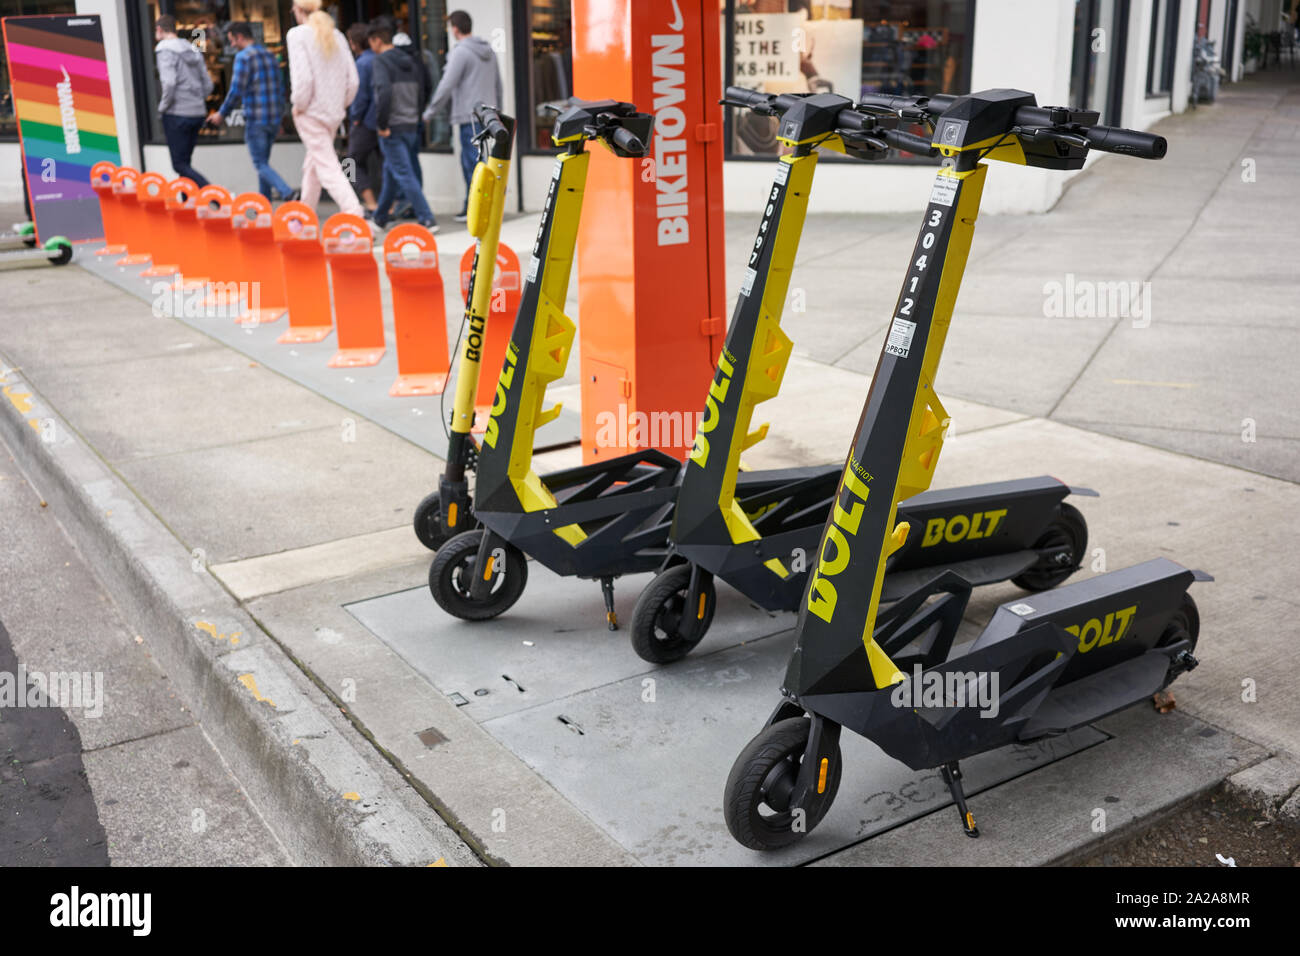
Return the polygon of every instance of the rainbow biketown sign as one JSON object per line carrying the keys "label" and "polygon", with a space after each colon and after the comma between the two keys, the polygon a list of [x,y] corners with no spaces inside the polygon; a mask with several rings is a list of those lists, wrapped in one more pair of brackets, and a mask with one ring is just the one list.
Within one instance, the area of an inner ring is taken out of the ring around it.
{"label": "rainbow biketown sign", "polygon": [[100,18],[96,15],[78,16],[8,16],[2,23],[27,188],[37,235],[42,240],[59,234],[75,242],[103,237],[99,203],[90,183],[90,169],[98,161],[121,163]]}

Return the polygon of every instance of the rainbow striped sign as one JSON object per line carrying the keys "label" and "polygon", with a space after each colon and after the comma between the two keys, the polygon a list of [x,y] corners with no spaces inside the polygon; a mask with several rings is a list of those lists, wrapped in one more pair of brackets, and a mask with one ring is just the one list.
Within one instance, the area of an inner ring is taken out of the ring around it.
{"label": "rainbow striped sign", "polygon": [[98,200],[90,185],[89,169],[99,160],[121,163],[100,18],[96,15],[76,16],[9,16],[0,21],[8,54],[9,69],[30,198],[37,234],[42,241],[58,234],[76,242],[103,237],[103,229]]}

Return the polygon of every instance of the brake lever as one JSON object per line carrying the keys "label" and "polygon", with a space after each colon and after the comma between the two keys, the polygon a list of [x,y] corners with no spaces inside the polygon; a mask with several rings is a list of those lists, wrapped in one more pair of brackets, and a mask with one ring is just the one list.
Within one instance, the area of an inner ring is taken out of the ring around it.
{"label": "brake lever", "polygon": [[1051,128],[1041,127],[1037,128],[1019,127],[1013,127],[1010,132],[1014,135],[1031,141],[1046,140],[1060,142],[1086,150],[1090,148],[1087,137],[1071,128]]}

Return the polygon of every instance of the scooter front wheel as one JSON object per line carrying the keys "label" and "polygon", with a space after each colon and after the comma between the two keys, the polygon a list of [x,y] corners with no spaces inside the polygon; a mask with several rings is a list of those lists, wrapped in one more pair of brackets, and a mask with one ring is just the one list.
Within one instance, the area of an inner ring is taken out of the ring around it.
{"label": "scooter front wheel", "polygon": [[694,597],[690,593],[692,566],[688,564],[676,564],[657,575],[639,597],[633,613],[631,636],[632,645],[638,656],[650,663],[669,663],[683,658],[700,642],[710,626],[716,603],[716,593],[711,575],[706,575],[699,595]]}
{"label": "scooter front wheel", "polygon": [[724,795],[724,814],[729,831],[739,843],[753,850],[772,850],[793,844],[820,823],[834,800],[841,778],[842,762],[838,744],[827,769],[825,788],[810,806],[796,807],[790,805],[793,791],[811,730],[811,720],[805,716],[778,721],[764,728],[739,755],[729,774]]}
{"label": "scooter front wheel", "polygon": [[1081,564],[1087,552],[1088,534],[1086,521],[1082,513],[1068,503],[1061,502],[1059,513],[1033,546],[1035,550],[1053,549],[1056,553],[1055,557],[1041,561],[1011,580],[1015,585],[1029,591],[1043,591],[1055,587],[1070,577]]}
{"label": "scooter front wheel", "polygon": [[[491,566],[484,572],[478,568],[478,552],[484,531],[474,530],[455,535],[439,549],[430,568],[429,587],[436,602],[445,612],[464,620],[478,621],[494,618],[512,607],[522,594],[527,582],[527,560],[517,548],[505,543],[490,556]],[[490,574],[492,578],[488,592],[483,599],[475,599],[471,593],[476,574]]]}

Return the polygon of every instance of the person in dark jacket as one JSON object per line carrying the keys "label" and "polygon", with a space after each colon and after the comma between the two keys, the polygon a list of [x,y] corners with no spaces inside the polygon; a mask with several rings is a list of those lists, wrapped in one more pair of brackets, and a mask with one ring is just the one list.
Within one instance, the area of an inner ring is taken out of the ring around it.
{"label": "person in dark jacket", "polygon": [[365,208],[371,212],[377,208],[375,188],[382,182],[382,162],[376,129],[377,106],[373,94],[373,62],[376,56],[369,46],[368,38],[369,24],[357,23],[348,28],[347,38],[355,58],[359,80],[358,94],[349,107],[348,157],[352,162],[354,173],[354,187]]}
{"label": "person in dark jacket", "polygon": [[380,229],[387,227],[389,206],[399,193],[411,204],[418,222],[435,232],[438,228],[421,188],[412,163],[418,147],[418,129],[421,107],[429,93],[423,72],[413,58],[393,45],[391,30],[385,26],[372,26],[368,33],[369,44],[375,55],[373,63],[373,93],[376,104],[376,124],[380,148],[384,161],[384,177],[373,220]]}
{"label": "person in dark jacket", "polygon": [[447,57],[446,68],[423,114],[424,121],[429,122],[444,108],[449,108],[451,123],[458,126],[461,164],[466,186],[466,204],[455,218],[460,223],[467,219],[468,193],[477,159],[474,137],[477,131],[473,119],[473,109],[482,103],[499,109],[502,105],[502,82],[496,56],[490,43],[472,34],[472,20],[468,13],[458,10],[449,14],[447,20],[451,37],[456,41]]}
{"label": "person in dark jacket", "polygon": [[190,43],[177,37],[175,16],[165,15],[158,18],[155,29],[157,65],[160,85],[159,110],[173,168],[177,176],[189,177],[200,187],[208,185],[208,181],[190,163],[207,112],[205,102],[213,86],[201,53]]}

